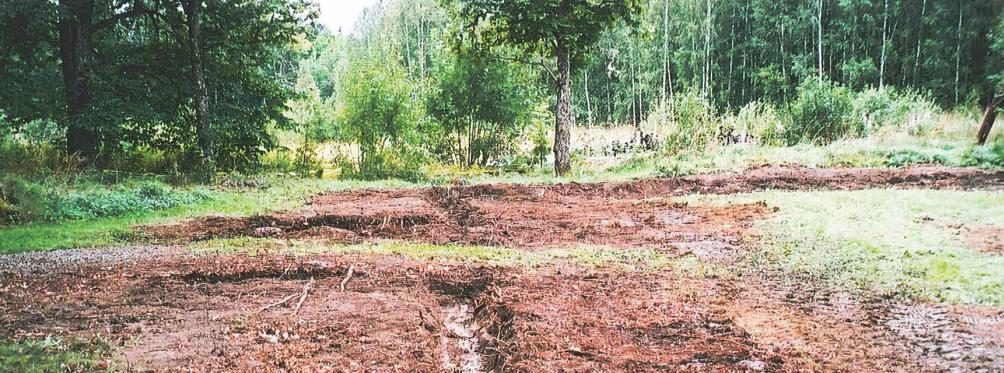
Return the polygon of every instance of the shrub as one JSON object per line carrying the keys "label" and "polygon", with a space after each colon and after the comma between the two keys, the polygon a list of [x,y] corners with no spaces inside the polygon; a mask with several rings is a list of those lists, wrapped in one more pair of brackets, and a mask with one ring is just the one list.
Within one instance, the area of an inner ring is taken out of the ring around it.
{"label": "shrub", "polygon": [[944,164],[948,163],[948,158],[941,154],[927,153],[914,150],[900,150],[896,151],[881,151],[877,153],[884,159],[885,165],[893,167],[900,167],[917,164]]}
{"label": "shrub", "polygon": [[1004,168],[1004,139],[1000,139],[990,146],[976,146],[969,149],[963,154],[961,163],[963,166],[987,168]]}
{"label": "shrub", "polygon": [[798,88],[798,96],[789,108],[785,137],[789,146],[804,141],[826,144],[845,137],[862,135],[864,131],[859,122],[852,120],[853,115],[852,94],[848,89],[827,81],[820,83],[811,77],[801,83]]}
{"label": "shrub", "polygon": [[59,176],[65,176],[79,172],[82,163],[79,156],[67,156],[63,150],[50,143],[26,143],[9,137],[0,139],[0,169],[9,175],[19,175],[27,177],[52,175]]}
{"label": "shrub", "polygon": [[370,180],[394,177],[415,180],[421,173],[421,167],[426,158],[413,145],[419,142],[416,129],[422,114],[413,97],[412,85],[404,71],[398,66],[373,57],[366,57],[351,63],[340,97],[341,102],[337,115],[339,126],[339,135],[342,140],[359,146],[349,163],[349,157],[342,158],[341,167],[345,176]]}
{"label": "shrub", "polygon": [[671,152],[678,152],[690,150],[700,150],[705,148],[714,141],[719,131],[718,124],[714,119],[714,111],[709,101],[696,90],[691,89],[684,93],[675,96],[671,107],[658,107],[655,112],[651,113],[646,121],[664,121],[668,124],[666,139],[666,149]]}
{"label": "shrub", "polygon": [[727,121],[722,132],[731,134],[732,139],[728,142],[745,143],[755,142],[764,145],[781,145],[784,141],[784,127],[781,118],[771,104],[754,101],[742,107],[736,115],[730,117],[731,120]]}
{"label": "shrub", "polygon": [[688,176],[695,174],[697,171],[692,164],[685,162],[675,161],[662,165],[657,168],[656,173],[657,177],[672,178]]}
{"label": "shrub", "polygon": [[853,102],[854,118],[866,132],[873,132],[884,127],[897,127],[907,130],[910,134],[918,135],[924,132],[937,112],[936,105],[917,94],[909,92],[902,92],[891,88],[879,89],[869,88],[855,95]]}
{"label": "shrub", "polygon": [[99,184],[88,185],[83,188],[58,192],[63,187],[50,181],[50,185],[29,181],[16,177],[7,177],[0,184],[0,195],[7,206],[8,215],[6,221],[15,222],[46,220],[83,219],[126,215],[132,213],[163,209],[202,201],[211,197],[210,191],[202,189],[181,190],[173,188],[157,181],[150,180],[127,183],[112,188]]}

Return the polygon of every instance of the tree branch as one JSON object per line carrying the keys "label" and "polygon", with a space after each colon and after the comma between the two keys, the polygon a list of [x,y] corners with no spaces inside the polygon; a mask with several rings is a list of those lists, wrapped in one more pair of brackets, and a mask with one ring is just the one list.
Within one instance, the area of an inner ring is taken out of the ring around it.
{"label": "tree branch", "polygon": [[102,29],[113,25],[122,20],[143,15],[156,15],[157,11],[144,8],[136,8],[125,12],[120,13],[95,23],[92,26],[92,32],[96,32]]}
{"label": "tree branch", "polygon": [[529,65],[539,66],[543,70],[555,81],[557,81],[557,77],[554,71],[542,60],[533,61],[514,57],[500,56],[495,56],[495,58],[502,60],[521,63]]}

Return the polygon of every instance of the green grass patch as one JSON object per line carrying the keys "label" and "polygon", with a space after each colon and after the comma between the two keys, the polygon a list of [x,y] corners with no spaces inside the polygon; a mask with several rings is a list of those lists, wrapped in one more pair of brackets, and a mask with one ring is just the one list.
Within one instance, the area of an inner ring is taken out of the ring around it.
{"label": "green grass patch", "polygon": [[382,241],[370,243],[352,244],[338,243],[325,240],[306,240],[239,237],[239,238],[216,239],[189,244],[187,248],[191,252],[204,255],[217,254],[245,254],[249,255],[268,254],[321,254],[332,253],[370,255],[394,255],[416,260],[425,260],[476,263],[501,266],[537,266],[560,263],[597,267],[610,267],[628,270],[676,269],[689,273],[700,275],[708,275],[720,273],[716,268],[691,256],[671,257],[658,250],[641,248],[621,249],[602,246],[581,246],[530,251],[501,247],[451,244],[442,245],[405,241]]}
{"label": "green grass patch", "polygon": [[0,342],[0,371],[7,372],[39,372],[88,371],[105,370],[100,365],[101,358],[109,351],[109,347],[101,342],[69,341],[53,337],[37,340],[27,340],[15,342]]}
{"label": "green grass patch", "polygon": [[683,199],[693,203],[718,205],[762,201],[779,208],[778,212],[755,225],[754,230],[766,240],[766,247],[749,255],[752,266],[778,266],[790,271],[810,274],[836,286],[868,289],[955,303],[1004,305],[1004,257],[979,251],[966,245],[964,226],[1004,226],[1004,193],[979,191],[896,190],[867,190],[861,191],[785,192],[774,191],[728,196],[690,196]]}
{"label": "green grass patch", "polygon": [[158,210],[138,212],[116,217],[34,223],[0,228],[0,254],[84,247],[94,247],[128,243],[135,235],[132,225],[163,223],[206,215],[247,216],[298,207],[308,200],[310,196],[323,192],[368,187],[377,188],[414,186],[414,184],[394,180],[374,182],[325,180],[319,179],[276,179],[266,188],[243,188],[213,191],[210,198],[194,203]]}

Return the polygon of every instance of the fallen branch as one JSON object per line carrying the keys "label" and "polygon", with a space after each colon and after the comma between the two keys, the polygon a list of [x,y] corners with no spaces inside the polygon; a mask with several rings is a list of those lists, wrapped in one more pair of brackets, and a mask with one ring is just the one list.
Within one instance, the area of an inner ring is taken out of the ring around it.
{"label": "fallen branch", "polygon": [[299,300],[291,314],[293,316],[297,315],[301,307],[308,295],[309,290],[315,280],[312,277],[310,281],[305,285]]}
{"label": "fallen branch", "polygon": [[279,301],[265,306],[256,312],[259,313],[263,312],[266,310],[270,309],[270,308],[278,306],[287,302],[291,299],[297,294],[293,293]]}
{"label": "fallen branch", "polygon": [[341,281],[340,285],[340,289],[343,293],[345,291],[345,287],[348,281],[350,280],[354,273],[354,264],[349,267],[346,275],[344,279]]}

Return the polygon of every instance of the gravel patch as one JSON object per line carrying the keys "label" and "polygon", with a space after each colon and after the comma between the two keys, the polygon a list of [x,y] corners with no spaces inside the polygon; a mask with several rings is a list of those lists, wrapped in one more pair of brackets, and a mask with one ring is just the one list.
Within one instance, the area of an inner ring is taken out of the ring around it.
{"label": "gravel patch", "polygon": [[28,252],[0,255],[0,273],[31,274],[39,274],[56,271],[63,271],[77,269],[81,267],[108,266],[139,261],[149,261],[191,255],[181,248],[174,246],[129,246],[113,248],[97,248],[71,249],[42,252]]}

